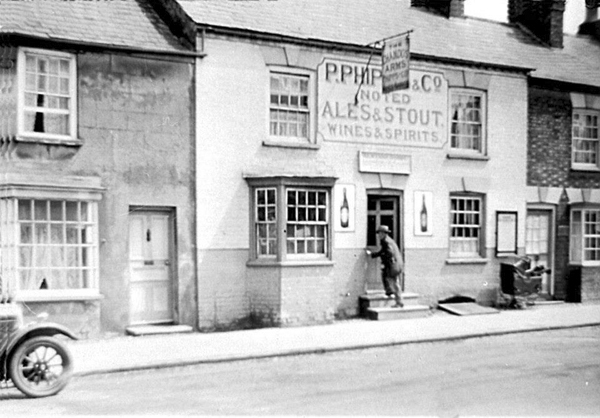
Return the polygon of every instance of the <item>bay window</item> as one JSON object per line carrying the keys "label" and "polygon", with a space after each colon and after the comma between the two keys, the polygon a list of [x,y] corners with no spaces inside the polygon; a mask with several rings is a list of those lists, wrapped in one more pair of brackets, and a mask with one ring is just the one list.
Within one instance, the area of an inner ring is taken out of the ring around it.
{"label": "bay window", "polygon": [[326,260],[330,258],[331,238],[331,190],[333,183],[332,179],[292,178],[275,178],[273,179],[247,179],[251,187],[252,226],[251,231],[251,259],[264,262],[310,260]]}
{"label": "bay window", "polygon": [[0,200],[0,243],[3,262],[1,268],[5,284],[10,284],[11,292],[20,298],[35,297],[56,297],[97,294],[98,282],[98,236],[97,203],[93,201],[66,200],[54,198],[5,198]]}
{"label": "bay window", "polygon": [[576,208],[571,211],[570,260],[573,263],[585,265],[600,265],[600,208]]}

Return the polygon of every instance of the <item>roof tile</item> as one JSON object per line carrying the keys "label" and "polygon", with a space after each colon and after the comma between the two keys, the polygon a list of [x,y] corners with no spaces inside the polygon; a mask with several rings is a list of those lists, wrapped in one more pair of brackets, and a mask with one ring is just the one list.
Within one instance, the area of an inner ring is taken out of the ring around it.
{"label": "roof tile", "polygon": [[73,41],[119,47],[125,47],[172,52],[187,50],[170,31],[166,24],[158,17],[146,0],[111,0],[101,1],[79,0],[0,0],[0,34],[8,33],[45,38],[50,40]]}
{"label": "roof tile", "polygon": [[541,78],[600,87],[600,43],[577,36],[565,36],[565,49],[554,49],[546,46],[525,31],[513,25],[475,18],[447,18],[410,6],[410,0],[245,0],[177,0],[197,24],[242,29],[305,39],[313,39],[353,45],[367,45],[390,36],[412,29],[411,40],[411,51],[431,57],[450,58],[492,65],[501,65],[535,69],[531,75]]}

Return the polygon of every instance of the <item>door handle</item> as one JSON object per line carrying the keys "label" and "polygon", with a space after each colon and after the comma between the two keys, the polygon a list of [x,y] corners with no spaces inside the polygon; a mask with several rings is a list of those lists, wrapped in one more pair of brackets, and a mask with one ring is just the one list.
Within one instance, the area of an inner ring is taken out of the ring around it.
{"label": "door handle", "polygon": [[168,260],[167,259],[164,263],[165,265],[170,266],[171,264],[172,263]]}

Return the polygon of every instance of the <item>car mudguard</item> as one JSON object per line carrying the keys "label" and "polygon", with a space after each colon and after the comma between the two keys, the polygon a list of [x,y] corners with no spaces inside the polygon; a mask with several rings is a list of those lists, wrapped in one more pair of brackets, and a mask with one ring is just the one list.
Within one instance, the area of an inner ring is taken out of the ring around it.
{"label": "car mudguard", "polygon": [[35,323],[21,328],[15,332],[10,341],[5,352],[11,353],[14,348],[22,341],[25,339],[43,335],[48,336],[53,336],[57,334],[63,335],[74,340],[78,339],[69,329],[62,325],[54,323],[49,323],[46,322],[42,323]]}

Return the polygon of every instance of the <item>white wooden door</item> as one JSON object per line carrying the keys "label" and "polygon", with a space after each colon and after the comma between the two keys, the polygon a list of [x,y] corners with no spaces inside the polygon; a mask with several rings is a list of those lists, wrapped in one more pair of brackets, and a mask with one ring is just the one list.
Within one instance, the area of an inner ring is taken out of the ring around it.
{"label": "white wooden door", "polygon": [[173,322],[172,306],[171,253],[170,248],[171,237],[170,218],[169,213],[155,212],[143,212],[137,211],[131,213],[129,219],[129,247],[130,283],[130,311],[132,324]]}

